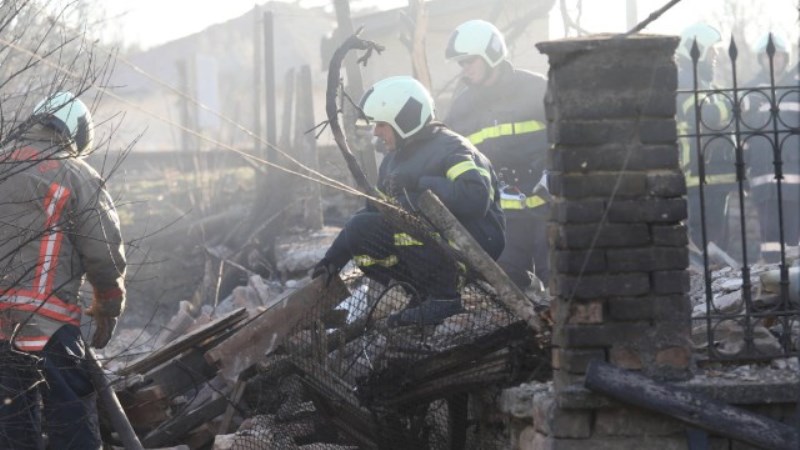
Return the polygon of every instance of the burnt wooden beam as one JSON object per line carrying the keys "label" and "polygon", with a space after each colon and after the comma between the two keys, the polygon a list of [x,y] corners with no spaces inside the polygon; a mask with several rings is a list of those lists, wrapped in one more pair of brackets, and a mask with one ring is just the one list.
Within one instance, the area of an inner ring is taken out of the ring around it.
{"label": "burnt wooden beam", "polygon": [[239,374],[263,359],[277,349],[301,321],[312,319],[312,313],[316,308],[320,315],[329,311],[348,296],[349,292],[339,276],[335,276],[326,287],[324,277],[318,277],[305,286],[291,293],[261,313],[219,344],[205,353],[205,357],[209,364],[219,368],[219,373],[229,380],[236,380]]}
{"label": "burnt wooden beam", "polygon": [[779,450],[795,450],[800,448],[800,437],[797,429],[785,424],[706,397],[675,385],[653,380],[639,373],[625,370],[601,361],[593,361],[589,366],[585,380],[585,387],[625,403],[666,415],[687,424],[710,432],[714,434],[744,442],[761,448]]}
{"label": "burnt wooden beam", "polygon": [[527,323],[537,334],[543,337],[548,333],[548,328],[535,309],[533,302],[516,286],[499,266],[484,250],[460,222],[430,190],[426,190],[418,198],[417,205],[424,215],[448,241],[454,243],[463,259],[488,282],[497,292],[499,301]]}
{"label": "burnt wooden beam", "polygon": [[369,412],[336,395],[335,393],[329,392],[319,383],[320,379],[312,380],[304,377],[303,382],[310,388],[309,393],[314,403],[327,420],[331,422],[337,429],[358,443],[359,448],[373,450],[378,450],[377,425]]}
{"label": "burnt wooden beam", "polygon": [[157,429],[148,434],[143,440],[143,444],[147,447],[159,447],[176,444],[191,431],[207,422],[224,413],[225,409],[228,404],[228,397],[221,396],[216,399],[206,403],[191,411],[185,414],[174,417],[173,420],[164,423]]}
{"label": "burnt wooden beam", "polygon": [[144,373],[172,359],[181,353],[208,340],[234,326],[239,322],[246,318],[247,312],[245,308],[239,308],[216,320],[204,325],[196,330],[151,353],[120,370],[119,375],[123,376],[135,373]]}
{"label": "burnt wooden beam", "polygon": [[[191,388],[196,388],[215,376],[217,369],[207,363],[203,355],[206,350],[212,347],[213,343],[209,345],[203,345],[188,350],[176,358],[149,371],[143,377],[143,386],[159,386],[170,397],[180,394]],[[137,391],[135,386],[133,392]]]}

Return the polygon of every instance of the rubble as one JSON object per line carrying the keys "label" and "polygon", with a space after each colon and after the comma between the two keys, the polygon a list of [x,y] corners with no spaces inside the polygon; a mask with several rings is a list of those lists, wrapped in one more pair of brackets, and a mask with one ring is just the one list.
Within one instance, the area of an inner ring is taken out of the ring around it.
{"label": "rubble", "polygon": [[[213,446],[214,448],[358,449],[364,443],[386,438],[375,434],[379,428],[361,402],[377,402],[389,408],[425,404],[488,381],[495,382],[527,372],[527,343],[533,336],[523,323],[492,303],[485,288],[469,288],[462,295],[466,312],[451,317],[438,326],[423,330],[406,326],[389,332],[383,324],[390,314],[403,308],[413,299],[403,286],[395,284],[388,288],[362,278],[359,270],[347,267],[341,274],[347,287],[337,277],[328,287],[321,280],[292,279],[283,283],[253,274],[218,304],[198,307],[184,300],[164,331],[156,338],[151,352],[132,361],[113,362],[118,377],[114,388],[134,428],[146,447],[189,444],[191,448]],[[304,256],[281,266],[287,275],[302,267],[319,255],[332,236],[325,233],[314,235],[308,245],[318,249],[296,252],[302,245],[296,240],[285,248]],[[446,439],[447,408],[437,407],[437,414],[427,413],[424,422],[430,428],[431,439]],[[122,338],[135,342],[136,335],[122,332],[116,340],[119,349],[126,348]],[[360,391],[331,395],[341,387],[337,383],[360,387]],[[342,440],[343,435],[362,434],[358,448],[352,440]],[[319,369],[331,370],[339,381]]]}
{"label": "rubble", "polygon": [[[778,309],[782,302],[780,291],[780,270],[778,265],[757,263],[749,267],[749,293],[752,304],[750,312],[746,315],[745,294],[745,285],[741,270],[727,265],[716,265],[710,273],[711,303],[709,310],[704,277],[702,269],[695,266],[690,267],[690,296],[693,323],[692,332],[693,344],[698,356],[708,355],[709,340],[714,344],[714,352],[723,357],[739,355],[746,349],[745,342],[748,325],[753,339],[753,348],[759,356],[769,357],[781,354],[784,350],[780,340],[784,332]],[[792,326],[789,339],[793,348],[797,348],[800,337],[800,328]],[[796,279],[800,272],[800,267],[791,267],[789,271],[790,286],[797,286]],[[796,305],[797,289],[789,288],[790,307]],[[769,311],[776,311],[775,315],[769,315]],[[758,317],[752,314],[759,312]]]}

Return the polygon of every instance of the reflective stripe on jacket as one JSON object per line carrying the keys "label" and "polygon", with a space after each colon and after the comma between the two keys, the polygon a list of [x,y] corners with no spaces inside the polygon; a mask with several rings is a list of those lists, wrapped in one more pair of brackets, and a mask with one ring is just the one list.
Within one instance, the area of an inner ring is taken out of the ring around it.
{"label": "reflective stripe on jacket", "polygon": [[[687,188],[696,187],[700,184],[698,169],[696,126],[696,109],[694,94],[690,93],[683,93],[678,97],[683,99],[678,104],[677,126],[678,142],[682,169],[686,177]],[[705,137],[701,137],[702,151],[704,155],[705,175],[705,185],[731,184],[736,183],[734,148],[733,143],[727,140],[720,138],[709,140]],[[716,95],[704,93],[700,95],[701,133],[716,131],[730,121],[730,114],[726,105]]]}
{"label": "reflective stripe on jacket", "polygon": [[498,66],[499,73],[498,80],[491,86],[470,86],[456,97],[444,122],[455,131],[466,137],[487,157],[498,171],[514,171],[514,179],[503,180],[508,184],[517,186],[524,194],[531,194],[534,186],[540,179],[545,168],[546,154],[548,148],[544,100],[548,81],[540,75],[528,71],[516,69],[507,61]]}

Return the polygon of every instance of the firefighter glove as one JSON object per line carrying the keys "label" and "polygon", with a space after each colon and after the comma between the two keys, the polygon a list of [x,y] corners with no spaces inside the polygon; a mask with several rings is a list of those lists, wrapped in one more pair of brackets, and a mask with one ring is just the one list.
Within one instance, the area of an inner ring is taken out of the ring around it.
{"label": "firefighter glove", "polygon": [[125,301],[124,294],[121,290],[117,290],[101,292],[95,290],[92,301],[91,306],[86,310],[86,314],[94,318],[95,328],[94,334],[91,342],[91,346],[98,349],[104,348],[111,338],[118,321],[118,317],[124,308]]}
{"label": "firefighter glove", "polygon": [[333,277],[338,275],[341,269],[341,268],[326,258],[322,258],[314,267],[312,273],[312,278],[315,279],[321,276],[324,276],[324,284],[326,288],[329,285],[333,278]]}
{"label": "firefighter glove", "polygon": [[104,348],[110,340],[112,336],[118,321],[117,317],[105,316],[95,316],[94,318],[95,330],[91,342],[91,346],[98,349]]}

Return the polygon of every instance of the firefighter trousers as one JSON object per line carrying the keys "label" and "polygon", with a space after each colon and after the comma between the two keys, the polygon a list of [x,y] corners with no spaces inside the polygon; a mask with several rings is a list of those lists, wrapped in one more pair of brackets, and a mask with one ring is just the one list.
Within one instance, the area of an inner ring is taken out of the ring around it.
{"label": "firefighter trousers", "polygon": [[[458,296],[458,272],[456,263],[442,248],[435,244],[433,238],[421,235],[428,232],[421,230],[412,233],[404,232],[388,222],[379,212],[362,212],[355,215],[348,221],[338,239],[346,239],[345,245],[350,257],[366,275],[385,285],[392,279],[410,284],[424,297],[440,299],[450,299]],[[334,247],[340,245],[334,242]]]}
{"label": "firefighter trousers", "polygon": [[46,440],[49,449],[70,450],[100,449],[101,445],[97,423],[96,396],[94,387],[91,381],[88,363],[85,358],[85,344],[80,334],[80,328],[70,325],[64,325],[54,334],[41,352],[24,353],[12,350],[9,342],[0,342],[0,391],[3,401],[0,405],[0,449],[43,449]]}

